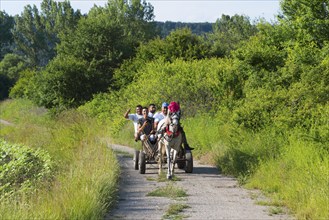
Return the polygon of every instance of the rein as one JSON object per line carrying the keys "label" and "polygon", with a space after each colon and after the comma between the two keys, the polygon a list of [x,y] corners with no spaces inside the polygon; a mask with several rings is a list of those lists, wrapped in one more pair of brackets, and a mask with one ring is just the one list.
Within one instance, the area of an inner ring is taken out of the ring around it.
{"label": "rein", "polygon": [[169,129],[169,125],[167,125],[166,130],[167,131],[165,131],[168,137],[174,138],[178,136],[179,136],[180,133],[179,128],[175,133],[170,131]]}
{"label": "rein", "polygon": [[[165,129],[165,133],[167,134],[165,138],[169,142],[174,138],[178,137],[180,134],[180,130],[178,129],[174,132],[170,131],[169,126],[170,126],[168,123]],[[176,117],[175,118],[178,122],[178,124],[176,125],[179,129],[179,115],[175,113],[173,113],[170,118],[171,121],[175,119],[172,118]],[[171,126],[173,126],[173,123],[171,123]]]}

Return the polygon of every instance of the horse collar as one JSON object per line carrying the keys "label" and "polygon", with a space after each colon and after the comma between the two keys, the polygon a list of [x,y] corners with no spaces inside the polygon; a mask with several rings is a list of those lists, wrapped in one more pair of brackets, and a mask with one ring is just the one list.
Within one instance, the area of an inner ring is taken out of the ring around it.
{"label": "horse collar", "polygon": [[169,130],[169,125],[167,125],[166,129],[166,133],[168,137],[173,137],[174,138],[178,137],[180,133],[179,129],[174,133]]}

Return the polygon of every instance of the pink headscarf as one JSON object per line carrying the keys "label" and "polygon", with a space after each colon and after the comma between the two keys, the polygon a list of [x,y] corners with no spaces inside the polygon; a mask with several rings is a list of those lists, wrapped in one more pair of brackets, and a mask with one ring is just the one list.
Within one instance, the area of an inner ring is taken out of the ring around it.
{"label": "pink headscarf", "polygon": [[180,110],[180,108],[179,104],[175,102],[171,102],[168,107],[169,111],[172,112],[176,112]]}

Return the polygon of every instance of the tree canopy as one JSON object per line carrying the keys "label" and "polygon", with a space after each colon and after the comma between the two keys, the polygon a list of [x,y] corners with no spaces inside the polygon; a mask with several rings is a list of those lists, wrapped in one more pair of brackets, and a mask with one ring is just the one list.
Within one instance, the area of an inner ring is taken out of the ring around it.
{"label": "tree canopy", "polygon": [[61,32],[66,33],[73,29],[76,25],[81,15],[79,11],[75,12],[70,5],[69,1],[59,2],[58,3],[53,0],[43,0],[41,7],[41,13],[35,5],[28,5],[24,7],[24,10],[20,16],[16,16],[14,28],[12,29],[13,35],[18,51],[24,55],[31,67],[44,66],[56,55],[55,48],[56,44],[59,43],[59,35]]}
{"label": "tree canopy", "polygon": [[313,40],[323,47],[323,42],[328,40],[329,32],[329,0],[315,0],[311,1],[303,0],[284,0],[280,2],[283,13],[283,20],[289,23],[290,27],[294,29],[298,34],[299,40],[305,39],[305,35],[309,35],[311,40]]}
{"label": "tree canopy", "polygon": [[13,49],[13,37],[11,33],[11,29],[13,28],[14,24],[14,18],[10,16],[6,13],[2,11],[0,11],[0,49],[0,60],[3,59],[4,55],[11,52]]}

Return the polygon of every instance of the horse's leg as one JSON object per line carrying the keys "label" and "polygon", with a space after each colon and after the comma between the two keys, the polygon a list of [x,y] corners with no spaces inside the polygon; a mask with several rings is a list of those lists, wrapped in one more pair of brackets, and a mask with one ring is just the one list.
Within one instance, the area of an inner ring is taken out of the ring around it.
{"label": "horse's leg", "polygon": [[177,151],[175,148],[173,151],[172,166],[172,174],[174,177],[175,162],[176,164]]}
{"label": "horse's leg", "polygon": [[159,164],[159,169],[158,174],[160,175],[162,172],[163,155],[162,148],[163,150],[163,147],[161,143],[161,141],[159,141],[158,144],[159,160],[158,162]]}
{"label": "horse's leg", "polygon": [[171,167],[171,158],[170,154],[171,148],[167,142],[166,146],[167,162],[168,169],[167,170],[167,179],[171,179],[172,178]]}

